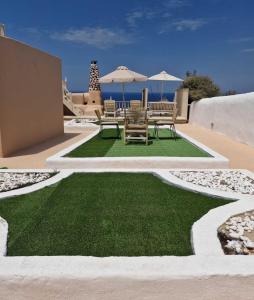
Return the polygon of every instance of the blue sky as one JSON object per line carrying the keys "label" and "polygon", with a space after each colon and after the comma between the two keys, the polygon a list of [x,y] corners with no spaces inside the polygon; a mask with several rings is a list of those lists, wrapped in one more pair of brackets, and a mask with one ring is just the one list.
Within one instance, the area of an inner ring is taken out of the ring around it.
{"label": "blue sky", "polygon": [[[138,1],[130,0],[126,1],[104,0],[89,1],[85,0],[53,0],[34,1],[28,0],[0,0],[0,23],[5,23],[8,36],[24,42],[48,52],[61,58],[63,67],[63,78],[67,76],[70,90],[87,90],[89,66],[90,60],[97,59],[99,64],[101,75],[106,74],[120,65],[125,65],[134,70],[150,76],[164,70],[178,77],[184,77],[186,71],[196,69],[199,74],[211,76],[223,90],[234,89],[240,92],[254,91],[254,0],[142,0]],[[116,87],[103,86],[105,91]],[[140,88],[133,85],[128,88],[133,89]],[[157,88],[148,83],[148,87]]]}

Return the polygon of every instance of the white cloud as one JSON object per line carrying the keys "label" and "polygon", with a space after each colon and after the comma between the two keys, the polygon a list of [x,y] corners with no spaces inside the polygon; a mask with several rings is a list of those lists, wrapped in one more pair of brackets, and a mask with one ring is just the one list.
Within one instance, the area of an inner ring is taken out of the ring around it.
{"label": "white cloud", "polygon": [[227,40],[231,43],[242,43],[251,41],[254,39],[251,37],[240,37],[242,38],[238,38]]}
{"label": "white cloud", "polygon": [[195,31],[199,29],[208,23],[203,19],[184,19],[182,20],[176,21],[172,23],[172,26],[178,31],[184,31],[186,30]]}
{"label": "white cloud", "polygon": [[110,48],[117,45],[125,45],[133,43],[133,37],[129,34],[123,30],[119,29],[115,30],[116,29],[103,28],[99,27],[95,28],[89,27],[85,27],[80,29],[69,29],[64,32],[56,32],[51,34],[50,37],[53,39],[63,41],[90,45],[102,49]]}
{"label": "white cloud", "polygon": [[133,11],[135,12],[128,13],[126,17],[126,20],[129,26],[134,27],[138,26],[137,25],[137,21],[143,18],[144,16],[144,12],[142,11]]}
{"label": "white cloud", "polygon": [[247,48],[249,49],[245,49],[242,51],[246,53],[250,53],[254,52],[254,48]]}
{"label": "white cloud", "polygon": [[138,22],[144,20],[151,20],[155,18],[159,15],[159,11],[155,10],[143,9],[145,10],[136,10],[131,12],[126,15],[126,20],[129,26],[133,28],[137,27],[138,26]]}
{"label": "white cloud", "polygon": [[161,26],[161,28],[159,32],[158,33],[160,34],[164,34],[169,32],[173,30],[179,31],[185,31],[187,30],[191,31],[195,31],[199,29],[208,23],[208,20],[200,19],[183,19],[181,20],[165,22]]}
{"label": "white cloud", "polygon": [[190,5],[190,2],[187,0],[162,0],[160,4],[153,8],[149,7],[137,8],[126,15],[126,20],[128,25],[133,29],[134,29],[139,26],[139,21],[140,23],[145,20],[152,20],[156,19],[156,21],[161,21],[164,17],[164,19],[167,18],[172,17],[173,13],[172,11],[175,9],[180,8],[184,6]]}

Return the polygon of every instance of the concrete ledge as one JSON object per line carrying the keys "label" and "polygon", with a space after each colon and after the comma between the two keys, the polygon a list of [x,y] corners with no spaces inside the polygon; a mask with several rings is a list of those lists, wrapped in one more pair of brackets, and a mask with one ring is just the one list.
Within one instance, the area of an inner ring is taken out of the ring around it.
{"label": "concrete ledge", "polygon": [[99,133],[99,129],[87,136],[87,137],[67,148],[48,158],[46,161],[47,166],[51,168],[63,169],[72,168],[104,168],[109,169],[113,168],[144,169],[154,168],[158,169],[179,168],[228,168],[229,164],[228,159],[219,154],[202,144],[191,138],[185,134],[177,130],[177,134],[181,136],[188,141],[211,155],[213,157],[141,157],[106,157],[84,158],[74,158],[62,157],[70,152],[95,136]]}
{"label": "concrete ledge", "polygon": [[159,257],[119,258],[67,257],[13,257],[0,259],[0,293],[2,299],[96,299],[108,299],[112,300],[119,299],[169,299],[178,300],[193,299],[212,300],[225,299],[252,299],[254,290],[253,286],[254,280],[254,260],[250,257],[236,257],[230,256],[226,257],[203,257],[191,256],[189,257]]}
{"label": "concrete ledge", "polygon": [[7,245],[8,229],[8,224],[4,219],[0,217],[0,256],[5,256],[7,252]]}

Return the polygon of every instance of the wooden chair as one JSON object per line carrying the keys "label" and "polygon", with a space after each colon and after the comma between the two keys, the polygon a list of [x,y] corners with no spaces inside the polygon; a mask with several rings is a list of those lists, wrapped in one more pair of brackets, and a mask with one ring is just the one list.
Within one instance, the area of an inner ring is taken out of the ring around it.
{"label": "wooden chair", "polygon": [[146,110],[144,111],[128,111],[125,116],[124,125],[124,141],[126,145],[129,141],[142,141],[146,143],[147,146],[148,144],[148,122]]}
{"label": "wooden chair", "polygon": [[142,109],[142,102],[139,100],[130,100],[130,106],[129,110],[133,112],[137,111],[141,111]]}
{"label": "wooden chair", "polygon": [[169,129],[172,134],[175,141],[176,141],[177,136],[176,132],[175,125],[177,114],[177,110],[176,106],[174,106],[172,118],[170,117],[162,117],[162,118],[157,120],[154,124],[155,124],[154,129],[156,137],[159,138],[159,130],[160,126],[165,126],[165,125],[169,126]]}
{"label": "wooden chair", "polygon": [[116,103],[115,100],[104,100],[104,113],[105,117],[114,117],[115,119],[117,111],[116,107]]}
{"label": "wooden chair", "polygon": [[99,110],[95,110],[95,113],[98,119],[100,128],[100,137],[103,130],[103,126],[116,126],[117,136],[117,138],[120,138],[121,134],[120,136],[120,131],[118,122],[114,119],[111,119],[111,120],[108,118],[102,118],[101,114]]}

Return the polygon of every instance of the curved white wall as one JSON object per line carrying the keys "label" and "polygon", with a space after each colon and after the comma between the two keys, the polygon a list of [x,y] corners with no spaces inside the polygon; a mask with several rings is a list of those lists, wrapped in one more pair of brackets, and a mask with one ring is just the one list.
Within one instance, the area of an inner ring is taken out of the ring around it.
{"label": "curved white wall", "polygon": [[224,96],[204,99],[191,103],[190,116],[189,121],[199,125],[224,134],[234,139],[252,146],[254,146],[254,93],[248,93],[246,94],[242,94],[230,96]]}

